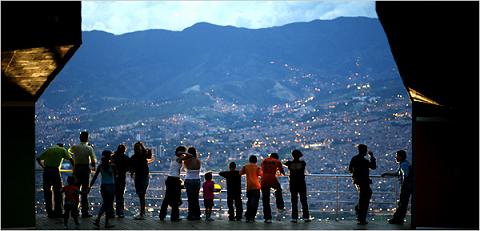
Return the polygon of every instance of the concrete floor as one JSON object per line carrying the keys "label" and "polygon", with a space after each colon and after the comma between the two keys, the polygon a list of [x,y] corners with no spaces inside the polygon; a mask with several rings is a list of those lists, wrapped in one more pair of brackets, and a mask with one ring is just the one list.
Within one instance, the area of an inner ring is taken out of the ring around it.
{"label": "concrete floor", "polygon": [[[212,222],[207,222],[203,220],[197,221],[189,221],[184,219],[179,222],[161,221],[157,218],[148,218],[145,220],[134,220],[133,217],[115,218],[111,222],[116,226],[110,229],[121,230],[206,230],[208,229],[219,230],[280,230],[284,229],[291,230],[342,230],[363,229],[384,230],[411,229],[410,224],[410,217],[404,225],[393,225],[386,223],[387,217],[377,217],[372,222],[371,218],[368,225],[357,225],[355,220],[327,221],[314,220],[308,223],[301,221],[295,224],[290,222],[290,220],[274,221],[270,224],[265,224],[262,220],[258,220],[254,223],[248,223],[240,221],[216,220]],[[64,229],[62,218],[51,219],[39,214],[36,219],[36,229]],[[73,223],[73,221],[70,217],[69,224],[69,228],[86,230],[91,229],[98,229],[93,224],[94,218],[79,218],[80,224],[77,228]],[[101,228],[103,230],[104,216],[101,222]]]}

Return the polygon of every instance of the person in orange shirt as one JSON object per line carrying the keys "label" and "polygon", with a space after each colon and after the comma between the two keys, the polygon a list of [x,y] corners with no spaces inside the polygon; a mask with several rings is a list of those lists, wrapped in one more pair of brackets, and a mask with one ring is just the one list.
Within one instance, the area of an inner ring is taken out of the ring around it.
{"label": "person in orange shirt", "polygon": [[259,176],[262,176],[262,172],[261,168],[257,164],[257,156],[253,155],[249,157],[249,163],[242,168],[239,175],[246,175],[246,192],[248,200],[247,201],[246,221],[248,223],[252,223],[255,221],[255,217],[257,213],[259,199],[260,197],[260,188]]}
{"label": "person in orange shirt", "polygon": [[271,153],[268,158],[264,159],[261,165],[263,174],[261,184],[263,211],[264,215],[265,223],[271,223],[272,216],[271,212],[270,203],[270,188],[276,189],[275,190],[276,205],[279,213],[283,213],[285,211],[284,207],[284,203],[281,186],[276,177],[277,170],[280,171],[280,174],[285,175],[285,173],[282,164],[278,159],[279,159],[278,153]]}

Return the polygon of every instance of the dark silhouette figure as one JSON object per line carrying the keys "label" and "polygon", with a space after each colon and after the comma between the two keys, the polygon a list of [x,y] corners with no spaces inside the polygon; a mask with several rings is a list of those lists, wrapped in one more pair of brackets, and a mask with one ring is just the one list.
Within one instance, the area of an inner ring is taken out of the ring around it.
{"label": "dark silhouette figure", "polygon": [[[241,183],[241,177],[240,173],[236,168],[236,163],[232,161],[229,165],[229,171],[223,171],[218,174],[226,179],[227,189],[227,201],[229,218],[230,222],[235,220],[240,221],[242,218],[243,209],[242,206]],[[234,205],[235,204],[236,214],[235,216]]]}
{"label": "dark silhouette figure", "polygon": [[[120,218],[124,218],[124,196],[126,184],[126,175],[129,170],[130,166],[129,167],[130,158],[126,154],[127,148],[124,144],[120,144],[112,157],[112,161],[116,167],[117,171],[117,175],[115,177],[115,191],[116,211],[116,215]],[[107,214],[107,216],[113,217],[113,214]]]}
{"label": "dark silhouette figure", "polygon": [[[49,218],[54,218],[62,216],[62,196],[61,192],[62,186],[62,180],[61,176],[60,171],[61,164],[63,159],[68,159],[71,163],[73,167],[74,161],[71,156],[63,146],[63,144],[59,143],[47,149],[36,159],[38,163],[43,169],[43,182],[44,198],[46,205],[46,210]],[[54,208],[52,211],[52,187],[53,189],[54,204]]]}
{"label": "dark silhouette figure", "polygon": [[298,197],[300,194],[300,201],[302,205],[302,210],[303,218],[305,222],[311,222],[310,218],[307,200],[306,192],[305,172],[306,162],[299,159],[304,155],[298,150],[293,150],[292,153],[293,160],[285,163],[289,170],[289,180],[291,196],[292,210],[292,222],[296,224],[298,217]]}
{"label": "dark silhouette figure", "polygon": [[187,220],[200,220],[201,212],[200,214],[199,194],[201,185],[200,178],[200,174],[199,176],[201,166],[201,162],[198,158],[197,152],[194,147],[190,147],[187,151],[188,153],[192,154],[192,158],[185,160],[184,163],[186,170],[185,182],[185,186],[187,194],[188,202],[188,211]]}
{"label": "dark silhouette figure", "polygon": [[172,159],[167,179],[165,181],[166,190],[165,191],[165,195],[161,207],[159,217],[163,222],[167,214],[167,209],[169,205],[171,208],[171,221],[173,222],[180,221],[179,214],[179,207],[182,203],[181,196],[181,187],[180,172],[182,165],[183,161],[192,157],[192,154],[186,153],[187,149],[183,146],[178,146],[175,151],[175,158]]}
{"label": "dark silhouette figure", "polygon": [[68,185],[63,187],[61,191],[65,194],[64,205],[64,211],[65,209],[64,218],[64,228],[68,230],[68,220],[70,215],[70,213],[72,217],[76,226],[80,225],[79,224],[78,218],[79,214],[78,208],[80,191],[79,187],[75,185],[75,180],[74,176],[68,176],[67,181]]}
{"label": "dark silhouette figure", "polygon": [[[76,185],[81,187],[81,205],[82,217],[89,217],[93,216],[88,213],[89,208],[88,201],[88,196],[90,176],[91,170],[95,171],[96,157],[94,151],[92,147],[88,142],[88,132],[85,131],[80,133],[80,143],[71,147],[69,151],[72,155],[75,162],[74,166],[73,173],[76,179]],[[92,169],[89,169],[91,165]]]}
{"label": "dark silhouette figure", "polygon": [[358,224],[363,225],[368,224],[366,219],[370,198],[371,200],[372,192],[370,185],[372,180],[369,177],[369,169],[376,169],[376,160],[373,155],[374,152],[368,151],[369,159],[368,161],[365,157],[367,154],[367,146],[364,144],[358,144],[358,151],[359,153],[352,158],[349,165],[349,172],[352,174],[353,182],[359,192],[359,199],[358,203],[355,208],[357,215]]}
{"label": "dark silhouette figure", "polygon": [[247,223],[254,223],[257,212],[261,186],[259,181],[259,177],[262,176],[262,170],[257,164],[257,158],[254,154],[249,157],[249,163],[242,168],[239,175],[246,175],[246,183],[247,205],[247,210],[245,215]]}
{"label": "dark silhouette figure", "polygon": [[[105,213],[113,213],[113,205],[115,193],[115,181],[116,169],[114,165],[111,160],[112,151],[106,150],[102,152],[102,156],[101,163],[98,168],[94,175],[90,184],[90,188],[92,187],[96,180],[99,174],[101,174],[101,185],[100,190],[102,198],[102,204],[96,219],[93,224],[98,227],[100,226],[100,220],[101,216]],[[105,228],[110,228],[114,226],[114,225],[110,223],[110,217],[106,215],[105,218]]]}
{"label": "dark silhouette figure", "polygon": [[403,224],[406,214],[411,193],[412,193],[413,178],[411,166],[407,159],[407,155],[404,150],[400,150],[396,152],[396,160],[399,165],[399,169],[395,172],[391,172],[383,173],[381,177],[390,176],[400,176],[401,182],[400,199],[396,210],[392,219],[387,220],[391,224]]}
{"label": "dark silhouette figure", "polygon": [[280,174],[285,175],[283,167],[280,161],[277,153],[271,153],[268,158],[264,159],[261,164],[262,168],[263,175],[261,181],[262,200],[265,223],[271,223],[272,216],[271,212],[270,201],[270,190],[271,188],[275,189],[276,206],[280,214],[284,212],[284,203],[281,186],[276,177],[276,172],[280,170]]}
{"label": "dark silhouette figure", "polygon": [[145,208],[146,204],[145,199],[146,193],[149,183],[149,169],[148,164],[152,163],[154,159],[153,158],[152,149],[146,149],[143,143],[139,141],[134,144],[134,153],[130,159],[131,174],[134,179],[135,189],[140,201],[140,213],[134,218],[137,220],[145,220]]}

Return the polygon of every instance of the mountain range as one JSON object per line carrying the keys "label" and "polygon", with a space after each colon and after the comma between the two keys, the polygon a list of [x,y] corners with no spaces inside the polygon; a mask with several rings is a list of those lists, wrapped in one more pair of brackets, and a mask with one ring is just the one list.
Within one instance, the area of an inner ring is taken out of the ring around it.
{"label": "mountain range", "polygon": [[250,29],[227,26],[220,26],[202,22],[180,31],[172,31],[157,29],[116,35],[101,31],[86,31],[82,33],[83,43],[69,62],[50,85],[39,100],[49,109],[61,110],[72,105],[85,107],[88,112],[100,111],[105,108],[130,102],[183,102],[183,107],[209,106],[219,99],[229,103],[265,106],[288,102],[311,96],[322,102],[358,96],[375,96],[386,97],[406,93],[400,79],[384,32],[378,19],[362,17],[342,17],[331,20],[316,20],[309,22],[301,22],[263,29]]}

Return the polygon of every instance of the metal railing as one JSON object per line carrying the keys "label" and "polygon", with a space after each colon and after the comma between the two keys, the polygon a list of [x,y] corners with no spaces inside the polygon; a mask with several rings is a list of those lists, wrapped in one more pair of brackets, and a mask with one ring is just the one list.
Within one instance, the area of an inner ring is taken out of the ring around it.
{"label": "metal railing", "polygon": [[[307,197],[310,213],[317,218],[332,219],[338,220],[355,215],[353,209],[358,199],[358,194],[351,180],[351,175],[347,174],[306,174],[307,192]],[[369,208],[369,215],[383,215],[392,214],[399,196],[399,183],[397,177],[393,177],[383,178],[379,175],[370,175],[373,180],[372,189],[373,193]],[[153,216],[157,216],[163,199],[165,187],[164,182],[169,173],[162,171],[150,171],[150,181],[149,188],[147,192],[147,211]],[[221,192],[215,195],[214,215],[218,217],[226,216],[228,209],[226,203],[226,181],[216,173],[213,173],[214,181],[222,186]],[[130,176],[127,176],[127,187],[125,195],[126,210],[133,214],[138,213],[138,199],[136,196],[133,181]],[[44,213],[43,192],[41,170],[36,170],[36,209],[37,213]],[[90,209],[96,211],[101,202],[101,197],[99,193],[99,181],[95,185],[91,190],[89,197]],[[288,176],[279,176],[278,178],[282,186],[284,200],[287,211],[290,212],[291,206],[288,180]],[[187,199],[185,190],[182,190],[182,199],[183,203],[180,208],[181,212],[185,213],[187,209]],[[245,204],[247,200],[245,191],[244,180],[242,180],[242,191],[244,206],[244,212],[246,209]],[[66,175],[71,174],[72,170],[61,170],[63,181],[66,182]],[[203,208],[202,189],[200,195],[200,202],[201,208]],[[260,201],[258,212],[262,214],[262,204]],[[299,205],[299,212],[301,215],[301,205]]]}

